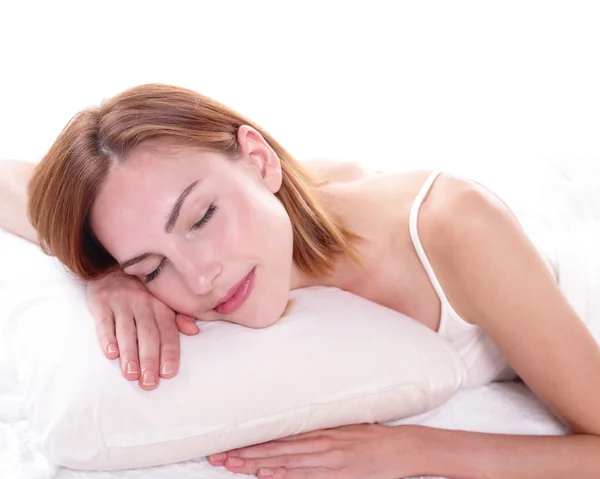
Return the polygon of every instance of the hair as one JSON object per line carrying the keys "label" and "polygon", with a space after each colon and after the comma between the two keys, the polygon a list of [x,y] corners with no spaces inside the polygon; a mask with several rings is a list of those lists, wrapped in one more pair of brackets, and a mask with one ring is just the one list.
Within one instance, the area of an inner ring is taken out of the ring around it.
{"label": "hair", "polygon": [[281,162],[283,179],[281,188],[276,194],[290,217],[293,230],[293,260],[302,271],[316,277],[332,272],[335,257],[343,253],[360,264],[353,243],[359,237],[346,227],[342,218],[335,216],[325,208],[316,185],[302,165],[264,130],[238,113],[214,100],[189,89],[161,84],[148,84],[135,87],[75,115],[65,127],[35,170],[29,185],[28,217],[38,234],[40,245],[45,252],[55,256],[75,274],[85,280],[96,279],[118,269],[118,263],[96,238],[91,228],[89,215],[96,197],[113,165],[125,162],[134,149],[156,140],[170,138],[183,145],[198,146],[211,151],[219,152],[233,159],[239,155],[237,133],[240,126],[249,125],[258,131],[278,156]]}

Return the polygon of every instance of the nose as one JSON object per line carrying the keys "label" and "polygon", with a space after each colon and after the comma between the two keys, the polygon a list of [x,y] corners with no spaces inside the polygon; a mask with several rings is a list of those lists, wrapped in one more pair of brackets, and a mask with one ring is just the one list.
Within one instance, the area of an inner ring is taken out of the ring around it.
{"label": "nose", "polygon": [[205,253],[195,253],[192,257],[182,258],[181,263],[180,270],[186,285],[193,294],[200,295],[205,295],[211,292],[214,287],[216,278],[221,274],[221,267],[220,262],[216,260],[215,256]]}

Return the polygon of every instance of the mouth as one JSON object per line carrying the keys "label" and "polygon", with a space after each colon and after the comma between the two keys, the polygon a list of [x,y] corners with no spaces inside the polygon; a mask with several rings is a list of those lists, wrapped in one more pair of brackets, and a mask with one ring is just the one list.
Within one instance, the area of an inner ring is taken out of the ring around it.
{"label": "mouth", "polygon": [[249,274],[239,282],[231,288],[225,296],[221,298],[213,310],[220,314],[231,314],[238,310],[246,301],[250,295],[253,289],[255,273],[255,268],[253,268]]}

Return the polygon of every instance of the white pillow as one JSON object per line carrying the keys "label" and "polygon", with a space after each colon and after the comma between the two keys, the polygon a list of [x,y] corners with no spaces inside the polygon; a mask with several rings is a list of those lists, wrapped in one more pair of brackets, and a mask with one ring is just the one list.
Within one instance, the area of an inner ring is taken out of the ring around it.
{"label": "white pillow", "polygon": [[92,319],[86,304],[83,284],[64,272],[57,262],[23,241],[6,235],[0,237],[0,248],[11,257],[13,266],[2,270],[2,289],[9,293],[2,307],[12,328],[4,329],[18,363],[18,374],[26,400],[28,417],[46,455],[57,464],[73,468],[94,469],[136,468],[176,462],[315,429],[362,422],[384,422],[425,412],[445,402],[459,389],[466,375],[459,357],[433,331],[401,314],[335,288],[316,287],[293,291],[294,303],[290,313],[269,329],[255,330],[224,322],[201,323],[202,332],[196,337],[181,336],[181,365],[179,374],[172,380],[162,380],[157,390],[148,393],[122,377],[118,362],[104,359],[97,342]]}

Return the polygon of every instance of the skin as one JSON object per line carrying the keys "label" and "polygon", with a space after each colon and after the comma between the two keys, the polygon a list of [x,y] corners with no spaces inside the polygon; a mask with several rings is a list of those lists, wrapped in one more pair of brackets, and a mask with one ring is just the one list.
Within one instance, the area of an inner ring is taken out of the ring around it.
{"label": "skin", "polygon": [[[472,182],[443,173],[435,182],[421,207],[418,224],[421,242],[453,308],[467,321],[480,326],[495,342],[518,374],[548,407],[573,431],[571,435],[551,437],[496,435],[411,426],[356,425],[306,433],[209,457],[210,464],[261,477],[330,479],[335,478],[392,478],[425,475],[437,475],[459,478],[556,478],[563,477],[594,478],[600,468],[600,348],[561,292],[538,253],[502,202]],[[321,187],[328,207],[345,217],[353,230],[367,239],[359,247],[364,269],[340,256],[331,276],[317,280],[302,274],[293,264],[286,234],[290,223],[272,201],[281,179],[277,156],[252,128],[243,127],[238,136],[242,158],[235,163],[206,152],[180,150],[167,160],[179,166],[165,171],[166,150],[139,151],[128,164],[112,170],[92,214],[93,229],[111,253],[120,261],[148,251],[153,256],[126,272],[137,277],[148,274],[165,256],[169,262],[154,285],[148,283],[146,293],[170,308],[208,320],[216,319],[209,306],[252,267],[257,267],[255,290],[246,305],[226,319],[253,327],[264,327],[276,321],[284,306],[289,289],[315,284],[338,286],[401,312],[437,331],[441,304],[411,244],[407,226],[409,207],[429,172],[423,171],[392,175],[375,175],[344,182],[329,182]],[[207,187],[180,217],[181,222],[170,235],[163,229],[166,214],[184,186],[201,174]],[[223,206],[203,229],[191,233],[188,228],[201,217],[213,200]],[[279,251],[263,247],[273,229],[278,232]],[[275,277],[286,285],[272,293]],[[118,340],[118,320],[128,321],[126,314],[115,314]],[[244,222],[240,211],[258,223]],[[227,230],[229,238],[214,239]],[[171,281],[179,285],[178,293],[170,287]],[[245,202],[252,197],[252,208]]]}

